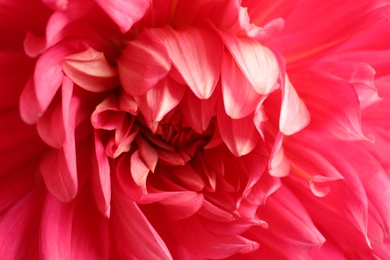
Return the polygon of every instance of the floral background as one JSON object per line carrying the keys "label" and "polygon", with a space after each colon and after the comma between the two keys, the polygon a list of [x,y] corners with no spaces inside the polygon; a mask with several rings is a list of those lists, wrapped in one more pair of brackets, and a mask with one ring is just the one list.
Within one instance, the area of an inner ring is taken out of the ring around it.
{"label": "floral background", "polygon": [[390,23],[390,1],[251,0],[85,0],[0,0],[0,259],[7,259],[265,259],[386,259],[390,257],[389,233],[390,211]]}

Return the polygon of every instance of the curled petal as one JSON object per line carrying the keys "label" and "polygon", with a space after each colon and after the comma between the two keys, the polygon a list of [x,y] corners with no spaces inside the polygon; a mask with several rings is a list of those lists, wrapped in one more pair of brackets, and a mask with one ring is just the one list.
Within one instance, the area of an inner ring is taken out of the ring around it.
{"label": "curled petal", "polygon": [[110,66],[104,56],[103,52],[98,52],[91,48],[90,48],[85,51],[80,53],[70,55],[64,58],[62,62],[62,68],[67,76],[75,83],[81,87],[89,91],[94,92],[101,92],[108,91],[118,86],[119,82],[117,69]]}
{"label": "curled petal", "polygon": [[120,110],[118,106],[118,101],[116,96],[110,95],[100,103],[92,114],[91,118],[91,122],[94,128],[96,129],[113,130],[120,126],[123,122],[126,116],[126,113]]}
{"label": "curled petal", "polygon": [[216,86],[219,79],[221,63],[222,45],[217,37],[210,32],[203,30],[191,27],[179,30],[174,30],[170,27],[166,27],[162,29],[150,29],[151,33],[155,35],[165,46],[169,54],[171,61],[195,95],[201,99],[206,99],[211,96]]}
{"label": "curled petal", "polygon": [[140,156],[140,154],[139,149],[132,154],[130,161],[131,161],[130,166],[130,171],[134,181],[137,185],[144,189],[146,189],[146,181],[148,174],[150,171],[148,167],[146,166],[144,162]]}
{"label": "curled petal", "polygon": [[167,75],[171,67],[169,56],[165,47],[155,36],[145,29],[140,34],[137,38],[128,42],[125,48],[122,52],[122,56],[117,60],[120,78],[125,92],[133,96],[137,96],[142,95],[152,88],[162,79]]}

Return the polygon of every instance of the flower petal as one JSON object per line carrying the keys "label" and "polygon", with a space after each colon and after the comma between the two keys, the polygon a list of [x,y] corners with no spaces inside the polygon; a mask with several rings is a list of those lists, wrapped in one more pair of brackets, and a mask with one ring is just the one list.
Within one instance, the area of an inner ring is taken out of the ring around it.
{"label": "flower petal", "polygon": [[122,52],[122,56],[117,60],[118,64],[119,73],[122,85],[126,93],[133,96],[137,96],[142,95],[152,88],[162,79],[167,75],[171,67],[169,56],[163,44],[152,34],[145,28],[138,36],[136,39],[127,42],[125,49]]}
{"label": "flower petal", "polygon": [[119,81],[117,69],[110,66],[105,58],[103,53],[90,48],[85,51],[67,56],[62,62],[62,68],[65,74],[75,83],[81,87],[89,91],[94,92],[102,92],[111,90],[119,85]]}
{"label": "flower petal", "polygon": [[74,136],[76,115],[79,104],[79,100],[72,98],[73,84],[69,79],[65,77],[63,82],[62,93],[62,107],[65,130],[65,142],[62,148],[54,151],[49,154],[42,160],[41,167],[41,171],[48,189],[53,194],[60,200],[64,202],[68,202],[73,199],[76,195],[78,187],[77,172],[76,158],[75,135]]}
{"label": "flower petal", "polygon": [[225,110],[228,115],[233,119],[237,119],[245,117],[254,112],[256,108],[262,97],[262,96],[255,91],[252,85],[241,71],[235,62],[232,56],[225,50],[222,57],[222,62],[221,77],[223,98]]}
{"label": "flower petal", "polygon": [[252,85],[255,91],[259,94],[268,94],[275,90],[280,71],[275,55],[271,50],[264,46],[254,39],[235,36],[225,32],[219,31],[221,37],[244,75]]}
{"label": "flower petal", "polygon": [[232,153],[236,156],[241,156],[247,154],[253,150],[260,140],[260,136],[253,122],[253,115],[238,119],[233,119],[227,116],[221,104],[218,110],[217,120],[220,133],[222,138],[224,142]]}
{"label": "flower petal", "polygon": [[145,118],[151,129],[155,131],[154,127],[156,123],[162,120],[166,114],[179,104],[185,92],[185,86],[181,85],[177,83],[173,80],[168,77],[166,77],[158,83],[158,85],[150,90],[145,94],[141,96],[135,97],[137,103],[141,112]]}
{"label": "flower petal", "polygon": [[211,96],[218,82],[220,73],[222,45],[217,37],[213,33],[203,30],[191,27],[179,30],[174,30],[170,27],[166,27],[162,29],[150,29],[151,33],[155,35],[165,46],[174,65],[190,88],[197,97],[201,99],[206,99]]}
{"label": "flower petal", "polygon": [[122,33],[126,33],[131,27],[135,23],[142,18],[147,11],[150,7],[153,1],[149,0],[135,0],[130,2],[125,0],[95,0],[101,7],[111,18],[119,27],[121,29]]}

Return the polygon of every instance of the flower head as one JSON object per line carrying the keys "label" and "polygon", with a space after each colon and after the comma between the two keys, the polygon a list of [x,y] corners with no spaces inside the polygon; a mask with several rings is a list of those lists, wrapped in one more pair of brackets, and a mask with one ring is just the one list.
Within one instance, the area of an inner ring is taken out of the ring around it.
{"label": "flower head", "polygon": [[359,258],[388,256],[390,197],[389,161],[386,155],[390,147],[389,124],[385,116],[390,112],[388,80],[389,50],[386,44],[390,27],[388,23],[390,7],[388,1],[327,1],[231,1],[93,0],[81,1],[51,0],[18,1],[2,0],[0,4],[2,38],[0,42],[1,126],[2,169],[0,221],[0,255],[6,259],[24,258],[203,259],[217,259],[229,257],[276,258]]}

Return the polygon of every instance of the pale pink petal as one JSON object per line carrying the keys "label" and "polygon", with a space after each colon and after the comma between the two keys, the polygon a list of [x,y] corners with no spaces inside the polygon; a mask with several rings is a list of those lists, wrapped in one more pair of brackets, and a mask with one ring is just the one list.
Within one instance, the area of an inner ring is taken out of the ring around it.
{"label": "pale pink petal", "polygon": [[184,192],[182,193],[177,193],[177,195],[164,199],[159,202],[163,206],[168,218],[175,221],[188,218],[193,215],[199,210],[203,203],[204,198],[202,193],[190,192]]}
{"label": "pale pink petal", "polygon": [[66,56],[62,62],[62,68],[65,74],[75,83],[81,87],[89,91],[94,92],[102,92],[111,90],[119,85],[119,81],[117,69],[109,65],[103,53],[90,48],[85,51],[67,56]]}
{"label": "pale pink petal", "polygon": [[255,40],[247,37],[238,37],[234,35],[220,31],[219,33],[234,59],[244,75],[252,85],[255,91],[259,94],[268,94],[275,90],[280,71],[276,57],[272,51]]}
{"label": "pale pink petal", "polygon": [[128,41],[125,48],[122,52],[122,56],[117,60],[119,73],[122,85],[125,91],[126,92],[131,95],[136,96],[142,95],[152,88],[162,79],[167,75],[171,67],[169,56],[167,51],[163,44],[150,31],[145,29],[134,40]]}
{"label": "pale pink petal", "polygon": [[269,167],[269,174],[275,177],[284,177],[288,175],[290,171],[290,165],[288,159],[285,157],[283,148],[282,143],[283,145],[284,136],[281,132],[277,132],[272,148],[270,156]]}
{"label": "pale pink petal", "polygon": [[221,73],[221,79],[223,98],[225,110],[228,115],[233,119],[237,119],[245,117],[254,112],[258,104],[263,97],[255,91],[252,85],[241,71],[235,62],[232,56],[225,50],[223,54]]}
{"label": "pale pink petal", "polygon": [[209,99],[203,100],[205,99],[200,99],[191,91],[187,91],[181,103],[181,107],[183,111],[184,120],[188,123],[195,132],[199,133],[203,133],[208,127],[212,118],[216,113],[215,107],[218,99],[217,93],[214,93]]}
{"label": "pale pink petal", "polygon": [[95,130],[94,136],[94,140],[95,152],[92,156],[93,166],[93,170],[91,176],[91,182],[92,190],[98,208],[101,213],[108,218],[110,217],[111,188],[110,167],[108,159],[105,153],[105,149],[97,132]]}
{"label": "pale pink petal", "polygon": [[122,33],[126,33],[131,27],[135,23],[143,17],[150,7],[153,1],[147,0],[135,0],[130,2],[125,0],[95,0],[101,7],[115,22],[119,27],[121,29]]}
{"label": "pale pink petal", "polygon": [[310,120],[310,116],[309,112],[304,103],[299,97],[296,91],[290,82],[286,75],[286,81],[284,82],[284,86],[282,86],[282,100],[280,116],[279,123],[279,127],[281,132],[286,135],[291,135],[301,130],[309,124]]}
{"label": "pale pink petal", "polygon": [[150,32],[156,36],[165,46],[172,62],[190,88],[197,97],[201,99],[206,99],[211,96],[217,84],[220,74],[222,47],[220,40],[211,32],[191,27],[179,30],[174,30],[170,27],[166,27],[162,29],[150,29]]}
{"label": "pale pink petal", "polygon": [[161,121],[167,113],[171,111],[175,107],[179,104],[185,92],[185,86],[179,84],[168,77],[160,81],[157,86],[151,89],[145,94],[141,96],[135,98],[140,110],[148,124],[154,131],[153,127],[154,123]]}
{"label": "pale pink petal", "polygon": [[228,116],[225,112],[223,108],[219,108],[217,118],[218,123],[219,131],[224,142],[232,153],[236,156],[241,156],[247,154],[253,150],[260,140],[260,136],[253,122],[253,115],[238,119],[233,119]]}

